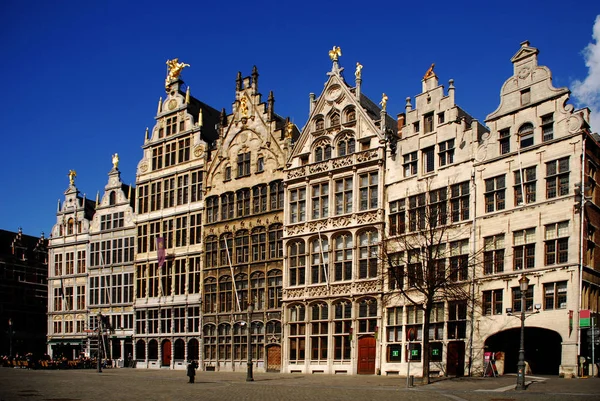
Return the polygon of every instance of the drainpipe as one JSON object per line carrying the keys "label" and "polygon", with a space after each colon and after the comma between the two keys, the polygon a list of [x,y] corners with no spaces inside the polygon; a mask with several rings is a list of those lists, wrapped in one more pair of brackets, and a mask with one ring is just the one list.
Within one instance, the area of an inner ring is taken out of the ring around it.
{"label": "drainpipe", "polygon": [[[470,324],[469,347],[468,376],[471,376],[473,359],[473,344],[474,330],[475,308],[475,277],[477,264],[473,263],[471,278],[471,301]],[[473,207],[472,230],[473,230],[472,237],[472,254],[474,258],[477,251],[476,241],[477,235],[476,237],[477,196],[477,191],[475,166],[473,166],[472,174],[473,196]]]}
{"label": "drainpipe", "polygon": [[581,169],[580,197],[581,195],[580,204],[580,246],[579,275],[578,304],[576,320],[577,334],[577,366],[579,363],[579,357],[581,354],[581,330],[579,320],[579,316],[582,306],[583,284],[583,269],[584,249],[583,245],[584,241],[584,224],[585,190],[585,170],[586,138],[584,133],[582,144]]}

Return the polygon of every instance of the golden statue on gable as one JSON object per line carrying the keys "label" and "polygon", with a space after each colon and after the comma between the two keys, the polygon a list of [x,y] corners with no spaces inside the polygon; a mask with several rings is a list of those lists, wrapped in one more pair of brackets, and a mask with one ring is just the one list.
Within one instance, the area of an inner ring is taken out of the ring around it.
{"label": "golden statue on gable", "polygon": [[293,130],[294,124],[290,121],[288,123],[286,127],[286,138],[291,139],[293,136]]}
{"label": "golden statue on gable", "polygon": [[70,185],[74,185],[75,179],[75,178],[77,175],[75,170],[69,170],[68,177],[69,177]]}
{"label": "golden statue on gable", "polygon": [[240,112],[242,117],[248,117],[248,110],[247,99],[245,95],[240,99],[240,107],[239,105]]}
{"label": "golden statue on gable", "polygon": [[380,104],[382,107],[382,111],[386,111],[387,101],[388,101],[388,97],[384,92],[382,95],[382,99],[380,103]]}
{"label": "golden statue on gable", "polygon": [[329,56],[331,60],[335,62],[338,61],[338,57],[342,56],[341,49],[339,46],[333,46],[332,50],[329,51]]}
{"label": "golden statue on gable", "polygon": [[112,160],[113,168],[116,169],[118,168],[119,160],[119,158],[118,153],[114,153],[116,154],[112,155]]}
{"label": "golden statue on gable", "polygon": [[435,76],[434,67],[435,67],[435,63],[432,63],[431,65],[425,74],[423,78],[423,79],[427,79]]}
{"label": "golden statue on gable", "polygon": [[363,66],[358,62],[356,63],[355,78],[357,79],[361,79],[362,70]]}
{"label": "golden statue on gable", "polygon": [[189,67],[190,65],[186,63],[180,63],[176,57],[175,59],[166,61],[166,64],[168,68],[168,74],[165,83],[166,85],[172,81],[178,79],[181,72],[185,67]]}

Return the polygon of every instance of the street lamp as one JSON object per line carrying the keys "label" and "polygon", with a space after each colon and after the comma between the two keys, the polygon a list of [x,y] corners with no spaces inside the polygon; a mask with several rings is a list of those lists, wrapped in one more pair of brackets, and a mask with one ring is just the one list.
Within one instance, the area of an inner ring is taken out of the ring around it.
{"label": "street lamp", "polygon": [[521,315],[520,317],[521,323],[519,357],[517,367],[518,368],[516,390],[526,390],[525,381],[525,361],[524,338],[524,325],[526,317],[525,313],[526,305],[526,294],[528,287],[529,283],[529,279],[523,274],[519,281],[519,285],[521,293]]}
{"label": "street lamp", "polygon": [[247,309],[247,374],[246,381],[254,381],[253,374],[252,354],[251,349],[251,323],[253,308],[253,304],[249,301]]}

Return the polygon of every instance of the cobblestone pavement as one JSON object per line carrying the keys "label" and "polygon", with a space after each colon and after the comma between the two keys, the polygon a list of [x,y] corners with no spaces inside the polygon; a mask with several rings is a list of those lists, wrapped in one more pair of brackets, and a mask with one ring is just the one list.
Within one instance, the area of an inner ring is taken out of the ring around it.
{"label": "cobblestone pavement", "polygon": [[338,400],[342,401],[359,400],[397,401],[401,400],[420,401],[430,400],[477,401],[541,400],[548,401],[572,400],[577,401],[600,400],[600,379],[560,379],[556,377],[527,378],[528,390],[518,392],[514,390],[515,377],[440,379],[430,385],[406,388],[406,379],[398,376],[351,376],[256,373],[254,382],[245,382],[245,373],[213,372],[198,372],[195,384],[188,384],[184,370],[105,369],[101,374],[91,370],[35,370],[0,368],[0,401],[26,400],[39,401],[102,401],[125,400],[130,401],[195,400],[284,400],[288,401]]}

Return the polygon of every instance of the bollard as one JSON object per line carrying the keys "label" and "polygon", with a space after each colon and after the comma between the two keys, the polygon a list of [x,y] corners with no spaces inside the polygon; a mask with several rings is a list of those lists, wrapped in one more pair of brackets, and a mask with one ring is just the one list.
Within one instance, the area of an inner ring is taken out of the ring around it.
{"label": "bollard", "polygon": [[407,382],[407,387],[414,387],[414,377],[413,375],[409,375],[407,379],[408,379]]}

